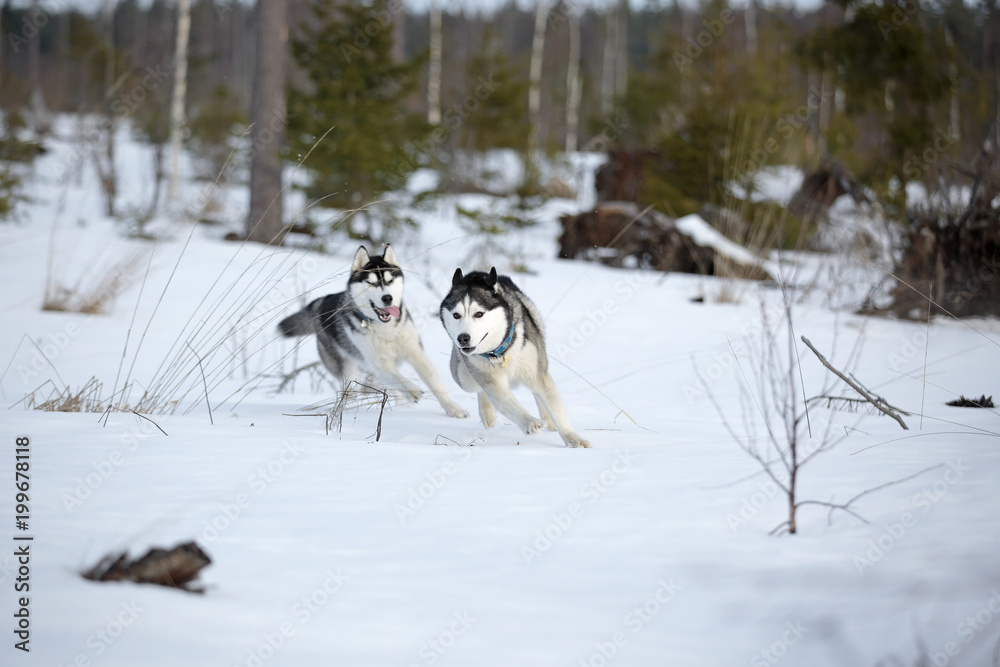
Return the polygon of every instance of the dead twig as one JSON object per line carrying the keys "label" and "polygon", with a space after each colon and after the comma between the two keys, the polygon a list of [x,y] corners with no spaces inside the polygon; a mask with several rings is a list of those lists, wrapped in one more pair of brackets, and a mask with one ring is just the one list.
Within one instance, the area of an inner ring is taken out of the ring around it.
{"label": "dead twig", "polygon": [[880,411],[896,420],[904,430],[909,430],[907,426],[898,413],[902,411],[890,405],[882,398],[874,395],[870,393],[855,380],[850,378],[840,371],[835,368],[815,347],[804,335],[799,337],[813,352],[824,366],[836,375],[850,386]]}

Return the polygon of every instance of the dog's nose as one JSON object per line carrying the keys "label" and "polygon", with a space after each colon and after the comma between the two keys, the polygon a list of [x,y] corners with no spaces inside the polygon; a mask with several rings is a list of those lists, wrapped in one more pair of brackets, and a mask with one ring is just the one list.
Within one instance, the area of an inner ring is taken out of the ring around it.
{"label": "dog's nose", "polygon": [[393,299],[392,295],[383,295],[381,299],[383,304],[387,306],[391,305]]}
{"label": "dog's nose", "polygon": [[457,337],[457,341],[459,345],[465,347],[469,345],[471,339],[470,335],[466,333],[462,333]]}

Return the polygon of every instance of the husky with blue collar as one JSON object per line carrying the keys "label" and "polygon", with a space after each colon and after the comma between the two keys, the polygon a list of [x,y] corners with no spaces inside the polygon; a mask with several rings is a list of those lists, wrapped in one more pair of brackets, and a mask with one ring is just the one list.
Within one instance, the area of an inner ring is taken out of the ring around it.
{"label": "husky with blue collar", "polygon": [[[462,389],[478,394],[479,414],[484,427],[491,428],[495,421],[495,408],[529,435],[545,427],[557,430],[568,447],[590,447],[589,443],[573,430],[560,395],[548,371],[542,319],[535,305],[507,276],[498,276],[494,267],[489,273],[476,271],[465,275],[458,268],[454,274],[451,288],[440,307],[441,320],[453,343],[450,366],[452,376]],[[520,384],[526,385],[534,395],[540,416],[535,418],[513,396],[511,388]]]}
{"label": "husky with blue collar", "polygon": [[363,245],[356,253],[346,291],[321,297],[279,323],[279,330],[286,338],[316,334],[319,355],[327,369],[346,387],[348,382],[362,377],[362,372],[373,374],[380,383],[400,397],[415,402],[424,394],[420,388],[401,374],[398,368],[400,362],[409,363],[429,388],[449,416],[463,418],[469,415],[449,395],[440,377],[424,351],[416,328],[403,303],[403,272],[399,267],[392,247],[387,245],[382,256],[370,256]]}

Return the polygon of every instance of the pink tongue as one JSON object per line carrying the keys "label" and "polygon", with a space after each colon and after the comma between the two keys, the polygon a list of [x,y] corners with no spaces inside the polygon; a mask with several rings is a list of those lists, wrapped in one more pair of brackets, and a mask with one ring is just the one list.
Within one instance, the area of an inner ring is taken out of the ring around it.
{"label": "pink tongue", "polygon": [[381,309],[388,313],[392,316],[398,318],[400,315],[400,310],[398,306],[391,306]]}

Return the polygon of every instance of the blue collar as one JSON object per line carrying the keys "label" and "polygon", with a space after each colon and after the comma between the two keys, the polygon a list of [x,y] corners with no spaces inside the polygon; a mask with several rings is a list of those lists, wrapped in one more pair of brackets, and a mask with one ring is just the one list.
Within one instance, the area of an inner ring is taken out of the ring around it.
{"label": "blue collar", "polygon": [[498,358],[502,357],[511,344],[513,339],[514,331],[514,325],[512,324],[506,338],[502,344],[493,351],[485,353],[481,353],[481,356],[488,358]]}

